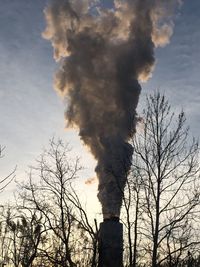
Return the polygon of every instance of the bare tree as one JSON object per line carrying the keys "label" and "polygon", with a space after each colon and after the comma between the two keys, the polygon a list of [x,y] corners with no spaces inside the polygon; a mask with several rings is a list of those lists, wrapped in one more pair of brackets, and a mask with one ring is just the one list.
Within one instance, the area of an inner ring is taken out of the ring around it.
{"label": "bare tree", "polygon": [[26,207],[21,207],[20,210],[18,205],[14,206],[5,206],[1,213],[1,242],[0,246],[2,251],[1,258],[2,264],[6,264],[11,265],[16,267],[20,266],[25,267],[33,266],[33,262],[34,262],[38,255],[38,245],[42,246],[45,242],[45,235],[43,235],[44,230],[41,223],[42,218],[38,216],[34,210]]}
{"label": "bare tree", "polygon": [[[55,266],[71,267],[78,266],[96,266],[97,250],[97,233],[96,228],[92,226],[86,212],[74,187],[78,177],[78,174],[81,169],[78,158],[74,160],[69,157],[69,145],[64,145],[61,140],[55,141],[51,140],[49,150],[45,150],[37,162],[37,166],[32,168],[28,185],[22,185],[23,190],[21,196],[25,201],[25,202],[39,212],[45,220],[44,226],[46,230],[48,239],[47,246],[40,248],[40,251],[49,262]],[[36,182],[38,175],[40,179],[38,183]]]}
{"label": "bare tree", "polygon": [[124,195],[123,200],[123,206],[122,221],[125,227],[125,235],[126,239],[125,244],[125,256],[126,258],[128,254],[128,259],[125,260],[127,266],[134,267],[138,266],[139,262],[139,256],[138,258],[139,249],[139,245],[140,241],[138,240],[139,236],[138,232],[139,230],[139,222],[141,215],[141,208],[142,204],[141,193],[142,187],[140,173],[137,169],[138,168],[133,169],[133,167],[130,172],[128,177]]}
{"label": "bare tree", "polygon": [[133,140],[134,153],[131,171],[129,172],[127,185],[124,196],[123,215],[122,219],[125,225],[125,233],[127,250],[125,250],[126,260],[126,266],[150,266],[154,267],[163,266],[172,267],[179,266],[186,260],[188,250],[195,252],[200,247],[199,224],[200,184],[199,179],[200,175],[199,154],[199,146],[197,141],[189,136],[189,129],[186,125],[186,121],[184,111],[176,116],[172,111],[168,102],[163,95],[157,94],[147,97],[146,106],[136,135]]}
{"label": "bare tree", "polygon": [[[15,169],[10,173],[6,176],[0,179],[0,193],[8,186],[15,177],[15,175],[14,175],[16,170],[16,166]],[[5,147],[4,147],[0,145],[0,159],[4,157],[3,151],[5,150]]]}
{"label": "bare tree", "polygon": [[[0,208],[1,208],[0,221],[0,267],[1,265],[3,266],[8,260],[8,256],[10,244],[7,239],[7,236],[8,226],[4,223],[5,219],[3,215],[4,215],[5,209],[4,205],[1,205]],[[15,177],[16,166],[15,169],[3,178],[0,177],[0,193],[2,193],[7,186],[12,182]],[[4,156],[3,152],[4,152],[5,149],[6,148],[0,145],[0,158],[1,160]]]}
{"label": "bare tree", "polygon": [[200,202],[199,171],[199,148],[198,143],[195,139],[189,140],[189,130],[185,125],[185,116],[182,111],[175,119],[175,114],[171,112],[171,108],[166,98],[158,93],[153,96],[147,97],[147,106],[143,113],[143,131],[137,134],[133,144],[135,151],[133,163],[133,167],[139,171],[142,182],[142,194],[143,202],[142,209],[143,213],[142,224],[142,234],[145,241],[145,248],[152,260],[152,267],[156,267],[173,256],[182,253],[191,246],[198,244],[200,242],[196,238],[195,229],[194,225],[196,224],[195,220]]}
{"label": "bare tree", "polygon": [[9,215],[9,209],[6,209],[5,206],[3,206],[1,207],[0,220],[0,266],[4,266],[5,264],[9,263],[9,255],[11,242],[10,241],[8,238],[9,227],[8,226],[6,222]]}

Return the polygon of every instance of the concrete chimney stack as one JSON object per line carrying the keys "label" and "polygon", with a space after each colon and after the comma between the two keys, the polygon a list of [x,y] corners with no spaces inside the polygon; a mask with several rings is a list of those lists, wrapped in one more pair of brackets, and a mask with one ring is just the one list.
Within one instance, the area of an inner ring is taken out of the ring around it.
{"label": "concrete chimney stack", "polygon": [[99,258],[98,267],[123,267],[123,225],[119,222],[119,218],[117,217],[111,217],[113,218],[104,219],[104,222],[100,224],[99,237]]}

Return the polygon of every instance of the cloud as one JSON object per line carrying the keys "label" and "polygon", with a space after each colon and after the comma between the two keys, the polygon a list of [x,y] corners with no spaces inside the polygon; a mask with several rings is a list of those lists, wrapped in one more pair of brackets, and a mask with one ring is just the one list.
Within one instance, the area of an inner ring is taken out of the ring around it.
{"label": "cloud", "polygon": [[86,185],[92,185],[96,183],[97,181],[97,177],[91,177],[93,178],[88,178],[85,182]]}

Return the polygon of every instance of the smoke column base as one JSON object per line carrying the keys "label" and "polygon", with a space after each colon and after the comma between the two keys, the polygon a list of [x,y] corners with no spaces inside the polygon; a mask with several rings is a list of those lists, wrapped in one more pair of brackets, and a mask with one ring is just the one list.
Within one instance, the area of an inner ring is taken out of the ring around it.
{"label": "smoke column base", "polygon": [[123,267],[123,226],[116,218],[114,219],[110,218],[112,219],[108,219],[104,220],[104,222],[100,224],[99,239],[99,256],[98,267]]}

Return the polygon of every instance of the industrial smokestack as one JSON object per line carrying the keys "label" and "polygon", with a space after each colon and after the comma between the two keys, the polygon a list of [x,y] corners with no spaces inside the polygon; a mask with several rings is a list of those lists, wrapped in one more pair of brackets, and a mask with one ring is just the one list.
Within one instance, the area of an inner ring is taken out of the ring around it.
{"label": "industrial smokestack", "polygon": [[[50,5],[45,10],[47,26],[43,36],[51,41],[54,48],[54,56],[56,61],[60,62],[60,68],[55,77],[55,88],[64,98],[67,104],[65,116],[69,127],[78,127],[80,137],[89,148],[97,161],[96,172],[99,180],[98,197],[101,204],[104,218],[119,217],[121,207],[124,188],[126,184],[127,175],[130,169],[133,152],[133,147],[128,143],[134,133],[137,120],[136,110],[141,89],[139,81],[146,81],[151,75],[155,63],[154,48],[168,44],[173,31],[172,13],[179,0],[113,0],[112,8],[103,7],[100,0],[52,0]],[[107,229],[107,220],[102,224],[101,229]],[[104,247],[103,241],[102,252]],[[102,233],[102,237],[106,236]]]}
{"label": "industrial smokestack", "polygon": [[104,222],[100,224],[99,237],[99,258],[98,267],[123,267],[123,225],[119,222],[119,218],[115,217],[108,219],[104,219]]}

